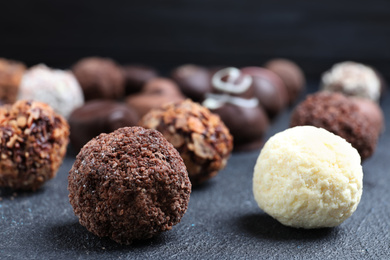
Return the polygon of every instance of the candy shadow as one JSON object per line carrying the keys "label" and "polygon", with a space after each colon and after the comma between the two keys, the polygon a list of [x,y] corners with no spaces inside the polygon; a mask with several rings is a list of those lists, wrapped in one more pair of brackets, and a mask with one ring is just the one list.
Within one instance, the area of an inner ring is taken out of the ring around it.
{"label": "candy shadow", "polygon": [[240,228],[246,232],[251,236],[270,240],[280,241],[293,240],[310,240],[308,241],[327,239],[337,234],[337,228],[328,228],[310,229],[294,228],[285,226],[280,223],[268,215],[264,213],[257,214],[251,214],[245,215],[238,217],[235,221],[239,228]]}
{"label": "candy shadow", "polygon": [[46,227],[44,239],[44,243],[50,244],[54,248],[66,250],[71,250],[77,252],[106,252],[125,251],[129,252],[140,249],[157,246],[165,244],[165,240],[163,235],[157,236],[153,238],[145,240],[135,241],[130,245],[121,245],[108,238],[100,238],[89,232],[86,228],[79,224],[77,220],[76,221],[63,224]]}

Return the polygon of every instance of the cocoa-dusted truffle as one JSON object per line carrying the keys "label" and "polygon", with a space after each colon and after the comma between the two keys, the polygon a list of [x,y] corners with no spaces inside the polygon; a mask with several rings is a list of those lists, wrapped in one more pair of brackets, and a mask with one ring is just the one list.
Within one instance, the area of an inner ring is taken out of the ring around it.
{"label": "cocoa-dusted truffle", "polygon": [[206,93],[211,91],[211,76],[209,70],[204,67],[192,64],[186,64],[180,66],[176,68],[171,72],[171,76],[173,80],[177,83],[181,90],[186,96],[194,101],[199,102],[203,101]]}
{"label": "cocoa-dusted truffle", "polygon": [[146,83],[143,87],[141,93],[133,95],[128,96],[126,99],[126,103],[137,111],[138,115],[141,117],[147,113],[154,108],[158,108],[166,103],[172,102],[176,102],[184,100],[184,97],[181,93],[176,83],[168,78],[154,78]]}
{"label": "cocoa-dusted truffle", "polygon": [[108,58],[94,57],[90,57],[79,60],[72,68],[73,72],[83,89],[85,100],[98,99],[114,99],[123,98],[125,91],[125,80],[124,75],[120,66],[116,64],[116,62]]}
{"label": "cocoa-dusted truffle", "polygon": [[119,128],[127,126],[135,126],[139,119],[137,112],[129,106],[112,100],[92,100],[85,103],[85,105],[73,111],[69,118],[69,123],[71,131],[70,140],[73,147],[77,152],[81,149],[81,147],[94,137],[102,133],[109,133]]}
{"label": "cocoa-dusted truffle", "polygon": [[301,68],[294,62],[290,60],[281,58],[276,58],[278,59],[273,59],[267,62],[264,67],[272,71],[276,74],[283,80],[284,84],[287,89],[289,100],[290,105],[294,103],[303,91],[305,87],[306,80],[303,72]]}
{"label": "cocoa-dusted truffle", "polygon": [[269,121],[267,115],[261,106],[258,99],[255,95],[255,91],[252,77],[243,73],[239,69],[231,67],[223,69],[215,73],[212,79],[212,92],[206,94],[206,99],[202,104],[211,110],[210,111],[219,115],[227,127],[234,138],[234,148],[236,151],[241,150],[250,150],[259,148],[263,143],[263,138],[269,125]]}
{"label": "cocoa-dusted truffle", "polygon": [[145,83],[154,78],[158,77],[158,72],[153,68],[148,66],[140,65],[127,65],[122,67],[125,78],[125,96],[139,92],[142,88]]}
{"label": "cocoa-dusted truffle", "polygon": [[79,218],[79,222],[91,232],[100,237],[108,237],[119,243],[130,244],[135,240],[150,238],[163,231],[169,230],[180,221],[187,209],[191,190],[191,184],[183,161],[176,149],[157,131],[149,130],[139,127],[125,127],[108,134],[102,134],[92,140],[85,145],[77,156],[74,164],[69,173],[68,180],[69,199],[75,213]]}
{"label": "cocoa-dusted truffle", "polygon": [[384,130],[384,125],[385,125],[383,112],[380,106],[375,102],[367,98],[351,97],[351,99],[358,107],[360,111],[366,118],[366,119],[374,130],[375,129],[379,136]]}
{"label": "cocoa-dusted truffle", "polygon": [[0,58],[0,99],[5,103],[12,103],[16,101],[17,95],[19,90],[19,86],[26,68],[24,64],[19,62]]}
{"label": "cocoa-dusted truffle", "polygon": [[34,101],[18,101],[12,105],[5,105],[0,108],[0,150],[1,154],[0,167],[0,187],[8,187],[14,189],[31,190],[35,190],[42,186],[45,182],[55,176],[62,162],[65,155],[68,142],[69,126],[63,117],[57,114],[46,104]]}
{"label": "cocoa-dusted truffle", "polygon": [[242,73],[252,76],[252,83],[254,90],[254,94],[258,99],[260,104],[264,109],[270,119],[274,119],[282,110],[286,108],[289,102],[289,99],[286,87],[280,77],[273,72],[267,69],[253,66],[254,67],[245,67],[241,69]]}
{"label": "cocoa-dusted truffle", "polygon": [[139,124],[144,127],[158,130],[168,139],[179,152],[185,162],[192,184],[199,184],[216,175],[218,171],[225,167],[233,147],[232,138],[227,128],[217,115],[212,114],[208,109],[188,99],[181,102],[167,104],[160,108],[152,110],[142,118]]}
{"label": "cocoa-dusted truffle", "polygon": [[313,125],[314,126],[323,128],[347,140],[353,147],[357,149],[363,161],[372,155],[375,149],[379,134],[376,129],[371,126],[371,123],[361,111],[354,101],[340,93],[322,92],[318,92],[312,95],[308,95],[306,99],[296,107],[292,114],[291,121],[291,126]]}

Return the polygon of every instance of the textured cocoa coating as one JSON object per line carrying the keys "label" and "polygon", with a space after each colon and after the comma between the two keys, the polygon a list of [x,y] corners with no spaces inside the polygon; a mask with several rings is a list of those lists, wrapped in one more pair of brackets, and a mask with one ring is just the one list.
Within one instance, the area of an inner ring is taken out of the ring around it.
{"label": "textured cocoa coating", "polygon": [[177,83],[184,95],[194,101],[199,102],[203,101],[205,97],[205,94],[211,90],[211,78],[209,70],[201,66],[196,65],[192,64],[186,64],[180,66],[176,68],[171,72],[171,76],[173,80]]}
{"label": "textured cocoa coating", "polygon": [[69,127],[65,119],[61,116],[57,114],[46,104],[34,101],[26,101],[20,100],[12,105],[5,105],[0,108],[0,150],[1,154],[0,167],[0,187],[8,187],[13,189],[30,190],[35,190],[42,186],[45,182],[55,176],[62,162],[65,155],[68,142],[69,131]]}
{"label": "textured cocoa coating", "polygon": [[8,103],[12,104],[16,101],[20,83],[26,68],[24,64],[20,62],[0,58],[0,98],[4,103]]}
{"label": "textured cocoa coating", "polygon": [[158,72],[154,69],[150,67],[146,66],[136,65],[127,65],[122,67],[125,78],[125,96],[139,92],[142,88],[145,83],[150,80],[154,78],[158,77]]}
{"label": "textured cocoa coating", "polygon": [[136,110],[139,116],[142,117],[152,109],[157,108],[161,106],[166,103],[182,101],[184,98],[175,82],[169,79],[165,78],[154,78],[146,83],[143,87],[141,93],[133,95],[128,96],[126,99],[126,103]]}
{"label": "textured cocoa coating", "polygon": [[112,60],[107,58],[93,57],[89,57],[79,60],[72,68],[73,72],[80,84],[83,90],[85,100],[98,99],[118,99],[123,97],[125,92],[125,78],[122,69]]}
{"label": "textured cocoa coating", "polygon": [[285,59],[277,58],[279,59],[274,59],[267,62],[264,67],[272,71],[280,77],[283,81],[287,89],[289,100],[289,104],[293,104],[297,99],[304,89],[306,80],[303,72],[301,68],[295,63],[289,60]]}
{"label": "textured cocoa coating", "polygon": [[183,160],[173,146],[158,131],[145,129],[140,127],[125,127],[108,134],[102,134],[88,142],[77,155],[76,160],[69,173],[68,180],[69,199],[75,214],[79,219],[80,224],[99,237],[108,237],[121,244],[130,244],[135,240],[148,239],[163,231],[169,230],[180,221],[187,209],[191,190],[191,184]]}
{"label": "textured cocoa coating", "polygon": [[282,80],[273,72],[264,68],[258,67],[245,67],[241,69],[242,73],[252,76],[253,83],[252,84],[255,91],[255,95],[259,100],[260,104],[264,109],[270,119],[275,118],[281,111],[287,107],[289,101],[287,91],[285,86]]}
{"label": "textured cocoa coating", "polygon": [[291,127],[303,125],[311,125],[323,128],[347,140],[359,153],[363,161],[372,155],[375,149],[379,134],[376,129],[374,129],[354,101],[340,93],[332,93],[323,91],[310,95],[308,95],[306,99],[296,107],[292,114],[291,121]]}
{"label": "textured cocoa coating", "polygon": [[143,127],[155,129],[161,132],[174,147],[178,150],[186,165],[192,184],[197,185],[209,179],[217,174],[226,164],[233,147],[232,137],[227,128],[217,115],[212,114],[208,109],[188,99],[181,102],[167,104],[160,108],[152,110],[141,119],[139,123]]}
{"label": "textured cocoa coating", "polygon": [[139,119],[137,112],[127,105],[111,100],[92,100],[85,103],[83,106],[78,108],[73,111],[69,118],[69,123],[71,131],[70,140],[73,147],[77,152],[81,149],[81,147],[94,137],[102,133],[109,133],[119,128],[127,126],[135,126]]}
{"label": "textured cocoa coating", "polygon": [[351,99],[358,107],[361,113],[365,116],[371,127],[372,128],[380,135],[384,130],[384,117],[383,112],[379,105],[371,100],[366,98],[351,97]]}

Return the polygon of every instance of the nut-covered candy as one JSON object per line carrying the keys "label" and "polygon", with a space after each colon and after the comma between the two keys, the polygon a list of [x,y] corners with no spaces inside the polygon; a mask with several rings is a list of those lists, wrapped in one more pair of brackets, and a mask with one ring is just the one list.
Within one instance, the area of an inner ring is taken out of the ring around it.
{"label": "nut-covered candy", "polygon": [[12,103],[16,101],[17,95],[19,90],[19,86],[23,75],[26,69],[25,65],[19,62],[0,58],[0,100],[6,103]]}
{"label": "nut-covered candy", "polygon": [[232,138],[227,128],[217,115],[213,114],[206,108],[188,99],[181,102],[167,104],[160,108],[152,110],[142,118],[139,124],[144,127],[158,130],[168,139],[179,152],[185,162],[192,184],[199,184],[216,175],[218,171],[225,167],[233,147]]}
{"label": "nut-covered candy", "polygon": [[102,134],[88,142],[79,153],[68,177],[69,198],[75,214],[79,217],[79,222],[91,232],[100,237],[108,237],[121,244],[131,244],[134,240],[147,239],[161,232],[171,229],[173,225],[178,224],[187,209],[191,190],[191,184],[183,161],[176,149],[157,131],[138,127],[123,127],[109,134]]}
{"label": "nut-covered candy", "polygon": [[65,155],[68,142],[69,130],[69,126],[63,117],[55,113],[52,108],[43,103],[32,101],[18,101],[12,105],[5,105],[0,108],[0,150],[1,154],[0,167],[0,187],[8,187],[14,189],[31,190],[35,190],[42,186],[45,182],[55,176],[62,162]]}

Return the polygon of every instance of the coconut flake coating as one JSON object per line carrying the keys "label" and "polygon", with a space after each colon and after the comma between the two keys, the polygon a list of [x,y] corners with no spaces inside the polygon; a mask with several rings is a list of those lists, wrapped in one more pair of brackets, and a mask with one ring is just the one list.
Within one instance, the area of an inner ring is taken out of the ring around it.
{"label": "coconut flake coating", "polygon": [[49,105],[58,113],[67,118],[68,118],[72,111],[84,104],[84,98],[82,90],[78,82],[72,72],[56,69],[52,69],[43,64],[40,64],[28,69],[23,76],[19,90],[18,97],[19,100],[29,100],[29,99],[43,102]]}
{"label": "coconut flake coating", "polygon": [[147,239],[163,231],[171,229],[173,225],[179,223],[187,208],[191,190],[191,184],[183,161],[176,149],[157,131],[145,129],[141,127],[123,127],[109,134],[102,134],[88,142],[81,150],[68,176],[69,185],[68,186],[70,202],[81,225],[85,226],[89,231],[100,237],[108,237],[121,244],[131,244],[134,240]]}
{"label": "coconut flake coating", "polygon": [[357,149],[363,161],[374,153],[379,134],[378,130],[373,126],[364,113],[353,100],[340,93],[323,91],[310,95],[308,95],[306,99],[296,107],[291,116],[291,126],[313,125],[314,126],[323,128],[347,140],[353,147]]}
{"label": "coconut flake coating", "polygon": [[61,116],[54,112],[52,108],[43,103],[35,101],[18,101],[12,105],[7,105],[0,107],[0,150],[1,154],[0,167],[0,187],[7,187],[15,189],[31,190],[35,190],[42,186],[45,182],[55,176],[65,156],[68,142],[69,131],[69,127],[65,119]]}
{"label": "coconut flake coating", "polygon": [[161,132],[174,147],[178,150],[186,165],[192,184],[197,185],[215,176],[220,170],[224,168],[233,148],[233,138],[230,134],[228,129],[218,116],[199,104],[187,99],[186,101],[165,104],[161,108],[152,110],[143,117],[139,123],[142,127],[155,129]]}
{"label": "coconut flake coating", "polygon": [[360,157],[357,151],[344,139],[324,129],[311,126],[298,126],[276,134],[267,141],[258,158],[254,169],[253,184],[254,197],[260,208],[283,224],[289,226],[303,228],[311,228],[332,227],[340,224],[353,214],[360,202],[363,186],[363,174]]}

